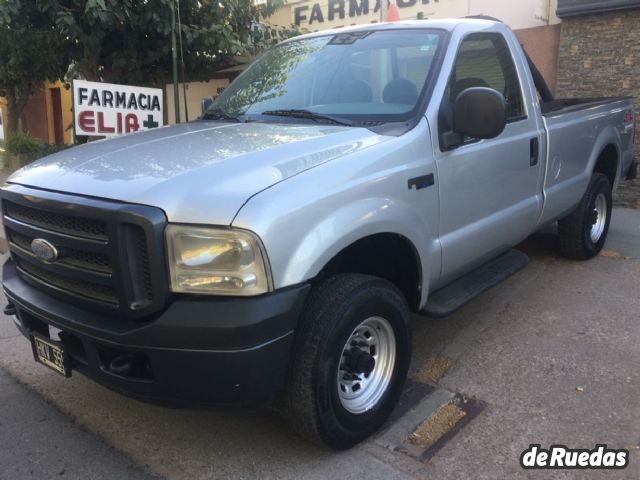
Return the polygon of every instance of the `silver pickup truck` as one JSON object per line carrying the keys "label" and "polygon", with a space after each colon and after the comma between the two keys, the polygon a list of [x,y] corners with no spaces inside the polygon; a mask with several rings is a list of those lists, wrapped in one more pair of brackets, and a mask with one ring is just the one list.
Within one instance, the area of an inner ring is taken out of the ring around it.
{"label": "silver pickup truck", "polygon": [[635,174],[633,154],[634,114],[631,102],[625,98],[555,100],[508,26],[483,18],[368,25],[312,34],[291,39],[266,52],[227,88],[197,121],[76,147],[29,165],[12,176],[0,192],[10,256],[3,269],[3,285],[15,323],[32,344],[35,359],[67,377],[75,370],[114,390],[146,400],[180,404],[260,406],[276,403],[297,433],[335,448],[348,448],[374,432],[385,422],[401,393],[411,359],[411,311],[443,317],[526,264],[526,256],[511,249],[542,226],[558,221],[560,253],[582,261],[599,254],[611,220],[612,192],[621,178]]}

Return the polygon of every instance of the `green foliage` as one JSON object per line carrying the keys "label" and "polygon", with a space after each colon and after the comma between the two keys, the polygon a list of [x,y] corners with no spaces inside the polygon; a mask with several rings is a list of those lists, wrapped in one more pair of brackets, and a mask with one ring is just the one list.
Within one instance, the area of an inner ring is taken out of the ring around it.
{"label": "green foliage", "polygon": [[162,85],[171,79],[171,8],[179,9],[186,73],[189,80],[208,79],[212,72],[233,62],[234,57],[245,53],[254,46],[252,27],[261,20],[263,14],[269,14],[285,3],[284,0],[270,0],[265,6],[257,7],[252,0],[148,0],[144,1],[128,0],[10,0],[36,2],[41,10],[49,16],[55,29],[68,39],[67,48],[78,72],[86,79],[129,84]]}
{"label": "green foliage", "polygon": [[48,11],[41,9],[39,0],[0,0],[0,96],[7,97],[11,114],[8,120],[9,132],[15,132],[17,125],[17,121],[34,91],[46,80],[55,80],[62,77],[68,65],[64,47],[64,41],[59,32],[52,28]]}
{"label": "green foliage", "polygon": [[269,24],[254,24],[251,43],[249,49],[250,53],[255,54],[260,53],[266,49],[279,43],[284,40],[301,34],[302,32],[294,25],[288,26],[282,26],[276,27]]}
{"label": "green foliage", "polygon": [[34,91],[45,80],[80,78],[114,83],[161,86],[170,81],[172,69],[171,40],[171,9],[179,9],[181,21],[178,32],[182,35],[186,80],[191,81],[209,79],[216,70],[238,62],[238,55],[259,53],[267,47],[298,33],[294,27],[275,29],[260,22],[284,4],[287,0],[268,0],[266,5],[256,6],[252,0],[0,0],[0,95],[9,98],[10,117],[9,132],[17,131],[17,121]]}
{"label": "green foliage", "polygon": [[9,167],[10,171],[27,163],[71,147],[70,145],[62,145],[42,143],[41,141],[32,137],[27,133],[18,132],[12,134],[5,140],[4,147],[9,157],[14,160],[13,167]]}
{"label": "green foliage", "polygon": [[8,154],[19,156],[26,159],[32,160],[43,156],[45,150],[43,144],[27,134],[18,132],[18,133],[11,133],[5,141],[4,146]]}

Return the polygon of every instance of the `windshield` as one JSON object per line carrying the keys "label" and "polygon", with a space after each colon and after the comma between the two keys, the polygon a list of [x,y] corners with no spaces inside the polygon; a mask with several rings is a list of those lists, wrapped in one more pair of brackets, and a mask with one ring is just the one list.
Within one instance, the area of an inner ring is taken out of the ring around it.
{"label": "windshield", "polygon": [[[282,121],[282,118],[269,117],[294,113],[300,118],[348,119],[354,121],[404,121],[413,113],[430,72],[442,34],[434,30],[394,30],[388,31],[342,33],[291,41],[272,48],[257,60],[220,95],[207,112],[229,118],[245,116],[250,119],[255,116],[263,120]],[[309,112],[319,115],[310,117]],[[303,110],[306,116],[299,115]]]}

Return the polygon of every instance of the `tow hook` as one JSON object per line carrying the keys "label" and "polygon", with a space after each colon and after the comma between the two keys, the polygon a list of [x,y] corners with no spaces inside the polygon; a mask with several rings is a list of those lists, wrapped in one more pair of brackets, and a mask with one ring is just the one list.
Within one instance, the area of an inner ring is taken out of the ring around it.
{"label": "tow hook", "polygon": [[11,316],[16,315],[16,310],[15,306],[11,303],[8,303],[5,307],[3,311],[4,314],[8,316]]}
{"label": "tow hook", "polygon": [[134,359],[134,354],[125,354],[113,358],[109,365],[109,371],[115,374],[123,376],[127,376],[132,370],[135,358]]}

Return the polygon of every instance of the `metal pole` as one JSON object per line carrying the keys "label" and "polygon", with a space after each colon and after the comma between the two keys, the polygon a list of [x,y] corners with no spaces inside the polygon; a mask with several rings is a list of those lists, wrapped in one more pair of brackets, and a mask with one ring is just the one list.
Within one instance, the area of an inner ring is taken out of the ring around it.
{"label": "metal pole", "polygon": [[180,58],[181,70],[183,89],[183,98],[185,106],[185,121],[189,123],[189,117],[187,97],[187,90],[185,70],[185,66],[183,50],[182,34],[181,33],[182,28],[181,24],[180,5],[180,0],[176,0],[177,10],[178,32],[178,38],[180,53]]}
{"label": "metal pole", "polygon": [[175,122],[180,124],[180,104],[179,100],[178,77],[178,61],[177,56],[176,33],[176,27],[175,6],[172,1],[171,12],[171,37],[172,59],[174,100],[175,106]]}

